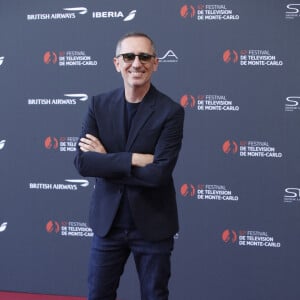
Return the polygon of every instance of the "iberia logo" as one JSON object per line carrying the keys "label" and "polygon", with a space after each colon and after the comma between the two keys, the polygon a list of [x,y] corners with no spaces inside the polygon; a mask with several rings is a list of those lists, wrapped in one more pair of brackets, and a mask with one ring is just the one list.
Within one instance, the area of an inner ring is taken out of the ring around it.
{"label": "iberia logo", "polygon": [[188,184],[186,183],[182,185],[180,191],[181,195],[185,197],[188,196],[192,197],[195,196],[196,192],[196,189],[194,185],[192,184]]}
{"label": "iberia logo", "polygon": [[3,222],[0,226],[0,232],[4,232],[7,228],[7,224],[9,224],[7,222]]}
{"label": "iberia logo", "polygon": [[235,50],[226,49],[228,50],[224,51],[223,56],[223,61],[226,63],[232,62],[233,63],[237,63],[239,59],[239,56],[237,51]]}
{"label": "iberia logo", "polygon": [[49,63],[56,64],[58,60],[58,58],[57,54],[53,51],[48,51],[44,54],[43,59],[45,64],[51,64]]}
{"label": "iberia logo", "polygon": [[225,154],[230,154],[228,153],[235,154],[238,152],[238,144],[233,140],[227,140],[223,143],[222,148],[222,149]]}
{"label": "iberia logo", "polygon": [[60,229],[60,226],[58,222],[57,221],[49,220],[47,224],[46,225],[46,231],[49,233],[59,233]]}
{"label": "iberia logo", "polygon": [[224,242],[225,243],[234,243],[236,242],[238,237],[236,231],[234,230],[227,229],[223,231],[222,235],[222,239]]}
{"label": "iberia logo", "polygon": [[6,142],[7,141],[3,139],[3,140],[0,141],[0,150],[2,150],[5,146]]}
{"label": "iberia logo", "polygon": [[187,107],[194,108],[196,104],[196,98],[194,96],[190,95],[183,95],[180,100],[180,102],[181,106],[185,108]]}
{"label": "iberia logo", "polygon": [[57,138],[55,137],[48,136],[44,141],[44,145],[46,149],[56,149],[54,150],[58,149],[59,145],[59,142]]}

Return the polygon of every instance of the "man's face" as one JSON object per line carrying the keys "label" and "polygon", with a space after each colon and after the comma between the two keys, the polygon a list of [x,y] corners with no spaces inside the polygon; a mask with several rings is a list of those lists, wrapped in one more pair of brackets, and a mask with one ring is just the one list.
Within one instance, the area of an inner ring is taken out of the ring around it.
{"label": "man's face", "polygon": [[[158,59],[155,57],[151,57],[149,61],[141,61],[138,56],[135,56],[133,60],[126,62],[122,56],[114,58],[114,63],[117,71],[121,72],[124,82],[125,88],[149,87],[152,73],[156,71],[158,66]],[[128,37],[123,40],[121,44],[120,50],[118,54],[132,53],[138,55],[136,54],[148,54],[153,55],[153,49],[150,42],[147,38],[143,37]]]}

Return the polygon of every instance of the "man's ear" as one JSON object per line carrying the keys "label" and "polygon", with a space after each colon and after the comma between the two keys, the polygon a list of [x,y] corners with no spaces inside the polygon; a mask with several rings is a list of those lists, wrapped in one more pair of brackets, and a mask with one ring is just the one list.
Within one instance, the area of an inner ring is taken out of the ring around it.
{"label": "man's ear", "polygon": [[154,58],[155,60],[153,67],[153,70],[154,72],[157,71],[159,63],[159,59],[156,57]]}
{"label": "man's ear", "polygon": [[115,66],[116,71],[118,72],[122,71],[120,69],[119,61],[118,58],[114,57],[113,62]]}

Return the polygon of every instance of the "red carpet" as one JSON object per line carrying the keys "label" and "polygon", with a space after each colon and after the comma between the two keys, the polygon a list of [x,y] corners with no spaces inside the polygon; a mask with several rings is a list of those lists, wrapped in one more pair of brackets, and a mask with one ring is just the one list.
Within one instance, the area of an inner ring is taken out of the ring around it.
{"label": "red carpet", "polygon": [[82,297],[63,296],[55,295],[51,295],[33,294],[23,293],[5,292],[0,292],[0,300],[86,300],[86,298]]}

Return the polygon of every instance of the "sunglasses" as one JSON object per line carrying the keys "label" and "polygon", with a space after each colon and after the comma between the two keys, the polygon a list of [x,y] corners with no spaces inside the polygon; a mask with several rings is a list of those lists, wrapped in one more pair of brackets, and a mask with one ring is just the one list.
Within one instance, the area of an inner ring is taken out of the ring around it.
{"label": "sunglasses", "polygon": [[136,54],[132,53],[123,53],[118,55],[117,58],[121,56],[123,57],[124,62],[128,63],[132,63],[135,59],[136,55],[138,57],[141,63],[146,63],[150,61],[152,57],[153,58],[155,58],[157,56],[145,53]]}

